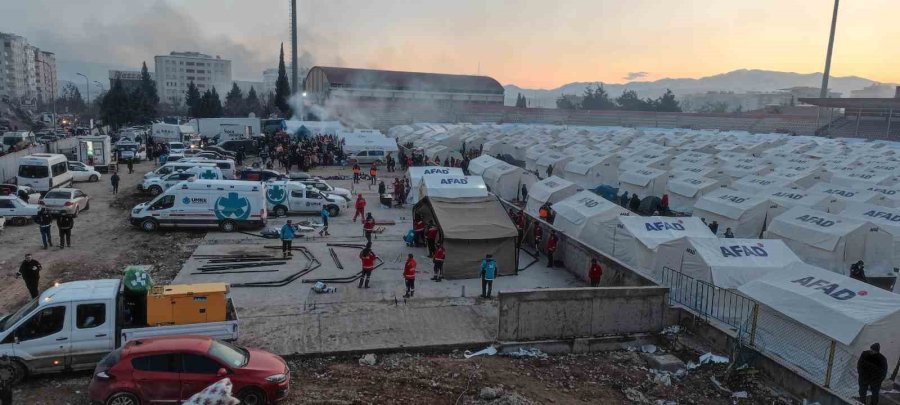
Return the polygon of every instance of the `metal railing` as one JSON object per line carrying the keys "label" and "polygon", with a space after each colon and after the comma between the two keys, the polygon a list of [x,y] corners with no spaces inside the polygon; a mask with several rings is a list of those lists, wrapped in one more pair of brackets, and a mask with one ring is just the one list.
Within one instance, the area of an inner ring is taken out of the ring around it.
{"label": "metal railing", "polygon": [[693,278],[683,273],[667,267],[663,267],[661,284],[670,289],[669,297],[670,303],[676,303],[687,307],[708,320],[712,319],[726,324],[737,330],[750,330],[752,343],[755,332],[755,316],[758,312],[758,303],[733,291],[716,286],[711,283]]}

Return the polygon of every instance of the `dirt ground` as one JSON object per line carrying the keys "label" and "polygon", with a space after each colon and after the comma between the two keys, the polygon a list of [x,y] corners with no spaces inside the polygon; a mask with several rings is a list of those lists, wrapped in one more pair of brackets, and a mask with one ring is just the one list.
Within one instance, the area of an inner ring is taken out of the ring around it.
{"label": "dirt ground", "polygon": [[51,232],[55,247],[43,250],[37,225],[33,223],[20,227],[7,226],[0,239],[0,313],[8,313],[14,310],[29,298],[23,281],[13,278],[26,253],[31,253],[43,266],[41,277],[41,290],[45,289],[57,282],[101,278],[118,278],[126,266],[132,264],[155,264],[151,274],[155,282],[162,283],[172,279],[206,232],[163,231],[158,234],[149,234],[132,227],[128,222],[130,209],[136,204],[150,199],[149,195],[138,193],[136,186],[142,179],[144,173],[155,168],[152,162],[144,162],[136,165],[134,174],[127,174],[127,168],[122,164],[120,188],[117,196],[112,196],[108,173],[97,183],[80,182],[73,185],[90,196],[90,209],[79,214],[72,232],[72,247],[64,249],[58,247],[58,233],[54,224]]}

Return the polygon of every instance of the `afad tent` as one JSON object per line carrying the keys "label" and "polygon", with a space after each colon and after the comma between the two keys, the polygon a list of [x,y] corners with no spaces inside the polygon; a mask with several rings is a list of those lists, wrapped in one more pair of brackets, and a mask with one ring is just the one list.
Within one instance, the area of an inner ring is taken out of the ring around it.
{"label": "afad tent", "polygon": [[694,207],[693,216],[706,219],[707,224],[711,224],[714,220],[719,224],[717,234],[722,235],[729,226],[736,238],[756,238],[760,236],[765,225],[768,200],[759,195],[736,191],[729,188],[720,188],[709,192],[698,200]]}
{"label": "afad tent", "polygon": [[607,254],[613,254],[614,247],[613,242],[619,217],[633,215],[631,212],[589,191],[585,190],[563,199],[552,205],[552,209],[556,214],[554,221],[554,226],[563,233]]}
{"label": "afad tent", "polygon": [[528,192],[528,200],[526,204],[526,212],[537,218],[539,214],[539,210],[541,206],[548,202],[552,204],[573,195],[577,192],[577,187],[574,183],[556,176],[551,176],[532,185]]}
{"label": "afad tent", "polygon": [[896,185],[890,186],[869,186],[865,187],[866,190],[873,191],[882,195],[880,204],[889,207],[900,207],[900,184]]}
{"label": "afad tent", "polygon": [[616,186],[618,177],[618,167],[620,156],[613,154],[605,155],[589,154],[575,159],[566,164],[565,169],[562,176],[568,180],[573,182],[582,188],[589,189],[602,185],[609,185]]}
{"label": "afad tent", "polygon": [[516,274],[518,265],[516,248],[517,230],[501,204],[495,196],[447,199],[438,197],[425,197],[414,206],[413,213],[421,216],[427,222],[433,220],[440,230],[441,239],[447,253],[443,268],[445,276],[450,279],[478,278],[481,260],[490,253],[497,262],[500,275]]}
{"label": "afad tent", "polygon": [[[777,272],[772,272],[748,282],[737,288],[740,293],[760,303],[755,330],[755,343],[808,373],[814,381],[824,381],[830,356],[834,359],[831,376],[832,388],[848,398],[856,395],[857,382],[856,367],[857,356],[876,342],[881,344],[881,353],[888,359],[888,371],[893,370],[900,355],[900,296],[859,281],[808,264],[800,263]],[[831,342],[836,342],[834,356],[828,355]],[[791,335],[794,339],[783,339]]]}
{"label": "afad tent", "polygon": [[695,204],[698,199],[707,193],[722,187],[720,180],[703,177],[685,176],[677,176],[668,180],[666,187],[669,198],[669,206],[670,210],[678,212],[688,213],[692,212]]}
{"label": "afad tent", "polygon": [[805,191],[801,189],[779,188],[766,190],[759,190],[758,193],[769,200],[766,217],[766,226],[768,226],[775,217],[794,207],[803,207],[823,211],[827,211],[827,203],[830,199],[827,195]]}
{"label": "afad tent", "polygon": [[665,193],[668,176],[667,171],[650,168],[640,168],[622,171],[619,173],[619,187],[620,191],[627,191],[630,195],[635,193],[641,198],[649,196],[655,196],[660,197]]}
{"label": "afad tent", "polygon": [[464,176],[463,169],[437,166],[414,166],[408,168],[406,176],[410,182],[410,191],[406,202],[409,204],[414,204],[418,202],[420,198],[419,191],[421,182],[423,177],[434,176],[446,176],[450,175],[457,176]]}
{"label": "afad tent", "polygon": [[[890,235],[892,243],[867,245],[867,256],[865,260],[866,274],[872,276],[896,275],[895,271],[900,267],[900,208],[885,207],[862,203],[849,203],[839,215],[844,217],[868,222],[879,231]],[[890,250],[880,255],[875,251],[879,246]]]}
{"label": "afad tent", "polygon": [[[733,289],[770,272],[778,272],[803,262],[782,240],[723,238],[687,238],[679,251],[672,251],[678,247],[664,246],[658,250],[658,255],[664,255],[674,266],[669,268],[697,280],[710,283],[721,288]],[[664,272],[668,269],[659,268]]]}
{"label": "afad tent", "polygon": [[847,218],[804,207],[794,207],[773,219],[766,233],[766,239],[781,239],[800,257],[806,262],[840,274],[849,275],[849,267],[859,260],[866,260],[867,245],[871,244],[874,254],[876,245],[891,243],[889,235],[883,232],[869,232],[870,228],[865,221]]}
{"label": "afad tent", "polygon": [[527,181],[533,177],[526,175],[525,171],[521,168],[504,162],[489,166],[482,175],[485,183],[490,191],[501,198],[508,201],[518,200],[522,184],[530,185]]}
{"label": "afad tent", "polygon": [[451,176],[427,176],[423,177],[420,187],[419,194],[422,197],[459,198],[486,197],[489,195],[487,188],[481,176]]}
{"label": "afad tent", "polygon": [[826,208],[829,213],[840,213],[848,203],[854,202],[861,203],[869,203],[878,205],[882,205],[886,199],[882,194],[872,191],[822,182],[818,182],[811,187],[806,191],[824,194],[830,197],[826,204]]}
{"label": "afad tent", "polygon": [[469,161],[468,170],[469,174],[481,176],[489,168],[495,165],[500,164],[504,162],[489,155],[483,154]]}
{"label": "afad tent", "polygon": [[661,269],[665,267],[672,268],[680,263],[681,255],[666,257],[659,256],[660,247],[665,246],[668,252],[679,252],[683,249],[686,237],[705,238],[716,238],[699,218],[691,217],[660,217],[620,216],[613,236],[614,244],[611,254],[618,259],[657,281],[662,281]]}
{"label": "afad tent", "polygon": [[783,189],[794,189],[798,187],[790,179],[779,178],[768,176],[762,176],[752,175],[744,177],[733,182],[730,187],[747,193],[753,194],[761,192],[765,192],[774,188]]}

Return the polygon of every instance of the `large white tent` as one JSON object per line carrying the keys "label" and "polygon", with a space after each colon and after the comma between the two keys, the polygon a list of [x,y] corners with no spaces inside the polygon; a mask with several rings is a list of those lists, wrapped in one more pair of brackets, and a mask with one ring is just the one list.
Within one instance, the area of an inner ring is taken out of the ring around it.
{"label": "large white tent", "polygon": [[475,175],[482,176],[486,170],[491,167],[504,162],[489,155],[481,155],[469,161],[468,171],[471,175]]}
{"label": "large white tent", "polygon": [[[870,243],[874,245],[878,243],[878,237],[868,238],[869,228],[864,221],[846,218],[805,207],[794,207],[773,219],[766,233],[766,239],[782,239],[800,257],[806,262],[841,274],[848,274],[850,265],[865,258],[866,246]],[[883,239],[888,235],[881,234]]]}
{"label": "large white tent", "polygon": [[575,183],[579,186],[586,189],[591,189],[601,185],[616,185],[618,177],[618,170],[619,156],[612,154],[605,155],[595,154],[588,154],[570,161],[566,166],[562,176]]}
{"label": "large white tent", "polygon": [[488,197],[488,190],[481,176],[468,176],[442,175],[440,176],[426,176],[422,178],[419,191],[420,197],[458,198],[484,197]]}
{"label": "large white tent", "polygon": [[540,207],[546,203],[553,204],[577,193],[577,186],[573,183],[557,176],[553,176],[535,183],[530,188],[528,192],[528,200],[526,204],[526,211],[536,217],[538,216]]}
{"label": "large white tent", "polygon": [[717,232],[720,235],[724,234],[725,230],[730,227],[736,238],[755,238],[760,236],[765,224],[767,208],[769,203],[767,199],[757,194],[751,194],[733,190],[729,188],[719,188],[709,192],[696,201],[692,215],[696,217],[703,218],[710,224],[715,221],[719,224]]}
{"label": "large white tent", "polygon": [[627,170],[619,172],[619,187],[620,191],[626,191],[630,194],[636,194],[641,198],[649,196],[655,196],[660,197],[665,193],[668,176],[667,171],[650,168],[639,168],[635,169]]}
{"label": "large white tent", "polygon": [[[856,396],[856,357],[876,341],[881,344],[881,353],[888,359],[888,370],[893,370],[900,355],[900,296],[864,283],[811,265],[800,263],[777,272],[771,272],[748,282],[738,288],[739,292],[760,303],[755,332],[756,344],[788,361],[820,381],[824,380],[829,361],[828,348],[832,341],[837,342],[832,368],[831,387],[847,397]],[[785,335],[795,339],[785,339]]]}
{"label": "large white tent", "polygon": [[464,176],[463,171],[459,168],[455,168],[436,166],[414,166],[408,168],[406,176],[410,181],[410,191],[407,197],[407,204],[416,204],[421,198],[419,194],[420,186],[423,177],[432,176],[445,176],[449,175],[458,176]]}
{"label": "large white tent", "polygon": [[707,193],[722,187],[720,180],[703,177],[687,176],[678,176],[669,179],[666,186],[668,197],[669,195],[669,208],[674,211],[688,213],[692,212],[695,204],[697,200]]}
{"label": "large white tent", "polygon": [[519,199],[520,188],[523,183],[529,186],[528,179],[533,179],[533,177],[527,175],[522,168],[504,162],[493,165],[486,169],[482,176],[490,191],[504,200],[513,201]]}
{"label": "large white tent", "polygon": [[797,185],[788,179],[769,176],[764,176],[752,175],[744,177],[733,182],[730,187],[734,189],[749,193],[765,192],[774,188],[782,189],[786,188],[791,189],[797,188]]}
{"label": "large white tent", "polygon": [[896,185],[890,186],[871,186],[865,187],[866,190],[875,192],[881,194],[881,199],[880,204],[889,207],[900,207],[900,184]]}
{"label": "large white tent", "polygon": [[536,172],[543,176],[548,172],[548,168],[552,167],[549,172],[554,173],[561,174],[567,162],[574,158],[573,157],[557,152],[551,152],[543,155],[536,160]]}
{"label": "large white tent", "polygon": [[[900,266],[900,208],[885,207],[862,203],[849,203],[839,215],[844,217],[868,222],[873,226],[869,227],[870,233],[874,234],[879,232],[890,235],[891,243],[882,243],[867,245],[865,262],[867,275],[876,275],[880,276],[889,275],[897,276],[895,272]],[[877,248],[887,248],[889,252],[877,252]],[[879,228],[876,233],[873,227]],[[869,234],[870,238],[874,236]]]}
{"label": "large white tent", "polygon": [[766,220],[767,227],[775,217],[794,207],[803,207],[823,211],[827,211],[827,204],[829,197],[823,194],[810,192],[801,189],[781,188],[773,188],[775,189],[761,190],[757,191],[770,202],[767,209]]}
{"label": "large white tent", "polygon": [[610,252],[616,258],[658,281],[662,281],[662,267],[674,268],[673,260],[680,263],[680,255],[676,261],[674,256],[662,257],[659,253],[661,246],[665,246],[667,252],[681,251],[687,237],[706,238],[715,238],[706,225],[697,217],[663,217],[619,216],[620,225],[616,227],[613,237],[614,246]]}
{"label": "large white tent", "polygon": [[682,248],[664,246],[658,251],[658,255],[671,258],[672,270],[678,271],[694,279],[710,283],[721,288],[732,289],[770,272],[778,272],[802,262],[800,258],[781,240],[720,238],[687,238]]}
{"label": "large white tent", "polygon": [[869,203],[879,205],[883,205],[882,201],[886,200],[882,194],[873,191],[823,182],[819,182],[810,187],[807,191],[824,194],[830,197],[827,203],[827,211],[831,213],[838,213],[842,211],[847,204],[852,202],[863,203]]}
{"label": "large white tent", "polygon": [[584,190],[561,200],[551,206],[556,214],[553,225],[564,234],[573,237],[590,246],[608,254],[613,254],[614,249],[614,235],[617,230],[618,218],[633,215],[630,211],[608,201],[589,191]]}

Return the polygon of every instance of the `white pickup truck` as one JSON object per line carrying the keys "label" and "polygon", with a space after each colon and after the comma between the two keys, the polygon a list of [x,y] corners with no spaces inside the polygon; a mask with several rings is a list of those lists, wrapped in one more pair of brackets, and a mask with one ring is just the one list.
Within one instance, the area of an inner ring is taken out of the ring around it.
{"label": "white pickup truck", "polygon": [[51,373],[73,370],[91,370],[108,353],[121,346],[128,341],[145,337],[180,335],[202,335],[224,340],[236,340],[238,336],[238,320],[232,301],[228,300],[227,321],[180,325],[152,326],[132,325],[130,320],[129,299],[122,292],[122,281],[117,279],[105,279],[68,282],[50,288],[15,312],[0,319],[0,355],[10,356],[18,370],[17,376]]}

